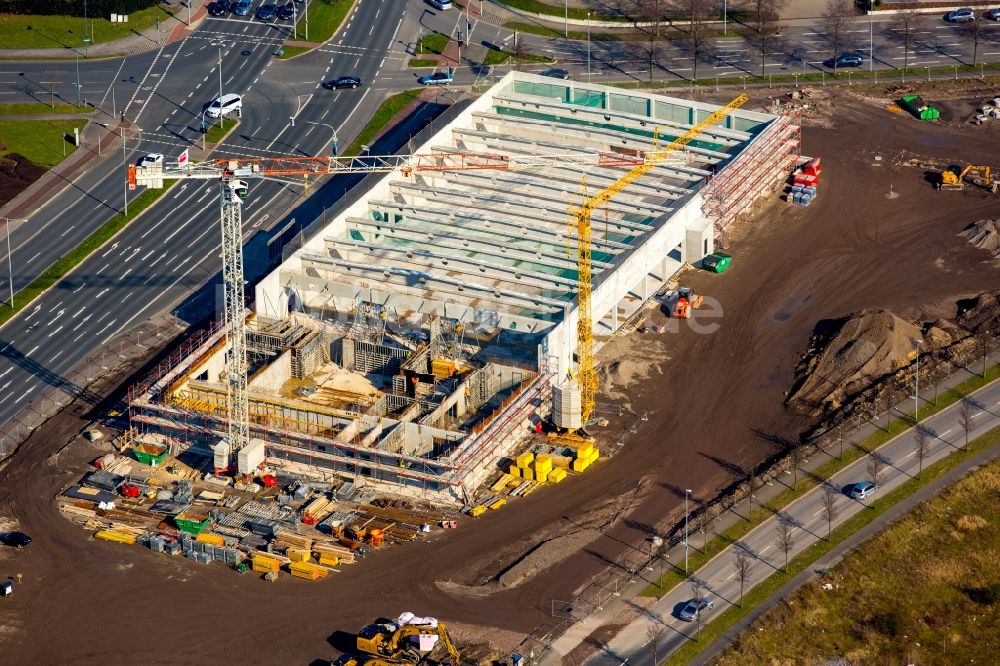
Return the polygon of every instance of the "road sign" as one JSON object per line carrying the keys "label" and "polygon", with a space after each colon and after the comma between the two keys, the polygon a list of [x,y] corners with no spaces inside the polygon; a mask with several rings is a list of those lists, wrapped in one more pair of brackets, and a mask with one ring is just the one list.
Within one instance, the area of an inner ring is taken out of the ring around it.
{"label": "road sign", "polygon": [[178,158],[177,161],[178,166],[189,166],[189,149],[185,149]]}

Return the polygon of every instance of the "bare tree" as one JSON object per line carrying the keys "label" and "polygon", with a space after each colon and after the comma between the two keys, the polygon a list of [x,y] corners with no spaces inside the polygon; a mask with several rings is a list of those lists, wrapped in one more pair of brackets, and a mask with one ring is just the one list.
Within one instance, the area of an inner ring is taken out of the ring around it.
{"label": "bare tree", "polygon": [[839,444],[840,451],[839,452],[838,460],[843,460],[844,438],[844,424],[842,419],[838,424],[837,429]]}
{"label": "bare tree", "polygon": [[914,36],[922,27],[924,16],[916,9],[905,9],[897,13],[899,30],[902,34],[904,55],[903,72],[905,78],[905,72],[908,66],[908,60],[911,48],[914,40]]}
{"label": "bare tree", "polygon": [[826,34],[826,40],[832,52],[834,75],[837,70],[836,59],[847,40],[847,34],[850,22],[854,15],[853,0],[828,0],[824,12],[821,16],[822,26]]}
{"label": "bare tree", "polygon": [[832,521],[836,518],[837,512],[837,508],[836,501],[837,493],[836,489],[830,486],[825,486],[824,493],[822,498],[823,510],[828,522],[828,533],[827,540],[830,540],[832,533]]}
{"label": "bare tree", "polygon": [[868,455],[867,466],[867,471],[871,481],[873,484],[878,485],[878,479],[882,466],[882,462],[879,456],[873,453]]}
{"label": "bare tree", "polygon": [[751,13],[752,31],[749,38],[752,44],[760,50],[761,56],[761,77],[766,76],[766,55],[775,45],[778,41],[781,30],[778,20],[781,8],[786,4],[787,0],[750,0],[748,9]]}
{"label": "bare tree", "polygon": [[647,643],[650,647],[653,665],[659,665],[658,654],[658,647],[666,635],[666,628],[656,618],[646,628]]}
{"label": "bare tree", "polygon": [[703,539],[702,553],[707,552],[707,534],[713,519],[707,506],[706,506],[699,518],[698,529],[701,532]]}
{"label": "bare tree", "polygon": [[978,64],[978,49],[981,41],[984,37],[988,37],[988,33],[984,31],[983,20],[977,19],[965,23],[962,29],[968,38],[972,41],[973,47],[973,53],[972,66]]}
{"label": "bare tree", "polygon": [[740,583],[740,597],[739,606],[742,607],[746,579],[748,578],[752,563],[751,556],[744,549],[737,546],[735,550],[735,563],[736,575]]}
{"label": "bare tree", "polygon": [[972,399],[965,397],[960,401],[959,412],[959,423],[964,432],[964,449],[968,451],[969,435],[972,428],[975,414]]}
{"label": "bare tree", "polygon": [[703,619],[702,610],[700,606],[700,601],[706,596],[706,590],[705,586],[701,580],[695,579],[692,583],[692,590],[693,598],[698,604],[698,609],[695,615],[695,619],[698,624],[699,632],[700,633],[701,626]]}
{"label": "bare tree", "polygon": [[663,10],[666,3],[665,0],[637,0],[635,8],[635,12],[637,19],[652,24],[652,30],[650,31],[657,40],[660,37],[661,25],[663,17]]}
{"label": "bare tree", "polygon": [[756,486],[756,479],[752,471],[747,476],[749,488],[747,496],[748,503],[747,518],[748,522],[752,521],[752,517],[754,494]]}
{"label": "bare tree", "polygon": [[693,80],[697,80],[699,59],[706,50],[711,32],[710,20],[714,17],[716,10],[715,2],[711,0],[676,0],[676,8],[679,15],[684,17],[689,23],[687,27],[688,33],[687,41],[693,57]]}
{"label": "bare tree", "polygon": [[776,527],[777,536],[776,543],[783,552],[784,556],[784,572],[788,573],[788,559],[790,551],[793,546],[793,526],[787,518],[779,518]]}
{"label": "bare tree", "polygon": [[918,473],[917,478],[921,478],[924,460],[928,452],[929,440],[928,434],[925,428],[918,425],[914,431],[914,451],[918,460]]}
{"label": "bare tree", "polygon": [[797,445],[791,450],[791,455],[793,478],[793,484],[792,489],[795,490],[797,486],[797,479],[799,468],[804,458],[804,451],[802,445]]}
{"label": "bare tree", "polygon": [[662,590],[663,578],[663,567],[668,555],[670,545],[667,539],[661,539],[653,552],[653,558],[659,562],[659,570],[658,585]]}

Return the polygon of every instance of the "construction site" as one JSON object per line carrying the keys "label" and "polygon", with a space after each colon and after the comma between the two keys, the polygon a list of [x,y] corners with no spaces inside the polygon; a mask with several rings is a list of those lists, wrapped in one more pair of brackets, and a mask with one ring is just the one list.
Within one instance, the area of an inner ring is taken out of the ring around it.
{"label": "construction site", "polygon": [[[382,491],[463,506],[543,421],[565,430],[578,430],[592,420],[597,383],[594,355],[601,342],[636,316],[682,267],[696,265],[715,252],[715,236],[783,182],[800,159],[799,127],[791,116],[743,110],[744,96],[723,107],[662,96],[511,72],[405,159],[325,161],[306,169],[383,171],[387,174],[356,203],[307,240],[257,285],[249,313],[238,306],[243,294],[227,295],[227,320],[186,345],[129,393],[128,406],[134,444],[164,445],[172,456],[196,452],[212,459],[216,470],[252,474],[261,463],[321,480],[350,478]],[[232,162],[224,170],[233,175],[268,173],[269,165]]]}

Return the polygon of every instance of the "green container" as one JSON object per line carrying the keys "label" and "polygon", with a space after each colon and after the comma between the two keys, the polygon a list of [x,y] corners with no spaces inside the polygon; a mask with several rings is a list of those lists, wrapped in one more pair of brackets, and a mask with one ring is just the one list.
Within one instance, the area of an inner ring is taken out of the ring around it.
{"label": "green container", "polygon": [[718,252],[707,256],[702,261],[702,267],[709,271],[719,273],[723,272],[730,267],[732,256],[725,253]]}
{"label": "green container", "polygon": [[176,515],[173,520],[179,529],[185,532],[196,535],[199,534],[207,528],[211,521],[211,517],[198,514],[190,514],[182,513]]}
{"label": "green container", "polygon": [[133,447],[133,453],[136,459],[141,463],[146,465],[155,466],[160,464],[167,454],[168,450],[165,446],[146,444],[138,444]]}
{"label": "green container", "polygon": [[919,96],[914,95],[902,97],[897,104],[921,120],[937,120],[941,113],[934,107],[929,105]]}

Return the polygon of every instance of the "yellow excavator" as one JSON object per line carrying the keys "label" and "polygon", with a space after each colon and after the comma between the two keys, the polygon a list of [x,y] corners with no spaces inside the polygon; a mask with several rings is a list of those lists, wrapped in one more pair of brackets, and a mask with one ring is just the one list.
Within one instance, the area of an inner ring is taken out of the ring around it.
{"label": "yellow excavator", "polygon": [[963,168],[956,165],[949,166],[941,172],[937,189],[946,190],[964,190],[966,177],[971,175],[973,183],[996,193],[1000,184],[1000,179],[993,180],[990,166],[974,165],[969,164]]}
{"label": "yellow excavator", "polygon": [[331,666],[415,666],[414,662],[404,661],[389,660],[371,655],[358,655],[344,654],[331,662]]}
{"label": "yellow excavator", "polygon": [[421,636],[437,636],[445,646],[452,661],[456,665],[460,663],[460,655],[451,640],[445,625],[441,623],[434,625],[401,625],[391,622],[377,622],[364,627],[357,635],[357,649],[362,652],[394,660],[404,660],[418,651],[410,639]]}

